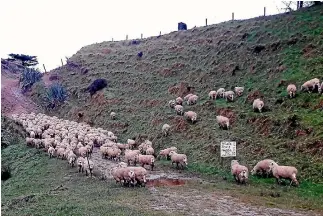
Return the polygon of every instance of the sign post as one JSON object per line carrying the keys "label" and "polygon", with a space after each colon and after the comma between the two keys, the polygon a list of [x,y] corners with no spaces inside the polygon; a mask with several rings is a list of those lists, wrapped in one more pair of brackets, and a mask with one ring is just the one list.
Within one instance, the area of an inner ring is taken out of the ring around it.
{"label": "sign post", "polygon": [[221,165],[223,168],[223,158],[232,157],[236,157],[236,142],[224,141],[222,142],[221,143],[220,149],[221,157]]}

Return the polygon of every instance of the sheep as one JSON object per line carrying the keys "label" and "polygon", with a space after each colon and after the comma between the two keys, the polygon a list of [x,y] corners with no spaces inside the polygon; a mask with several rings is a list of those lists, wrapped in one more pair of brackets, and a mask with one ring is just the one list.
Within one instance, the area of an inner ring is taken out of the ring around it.
{"label": "sheep", "polygon": [[50,146],[48,149],[48,154],[50,158],[53,157],[54,157],[55,149],[54,148]]}
{"label": "sheep", "polygon": [[172,147],[168,148],[165,149],[161,150],[160,149],[159,156],[165,156],[167,160],[168,158],[169,160],[169,155],[170,151],[174,151],[177,152],[177,148],[175,147]]}
{"label": "sheep", "polygon": [[222,94],[225,96],[223,96],[226,100],[227,102],[230,101],[232,102],[234,99],[234,92],[232,91],[227,91]]}
{"label": "sheep", "polygon": [[60,158],[63,160],[64,158],[65,149],[61,147],[59,147],[56,151],[57,159]]}
{"label": "sheep", "polygon": [[183,115],[183,106],[179,105],[175,105],[175,107],[174,108],[177,115]]}
{"label": "sheep", "polygon": [[176,101],[174,100],[170,100],[168,103],[168,104],[170,108],[174,108],[176,104]]}
{"label": "sheep", "polygon": [[76,155],[72,152],[70,152],[67,157],[68,162],[72,168],[73,166],[74,168],[75,164],[77,158]]}
{"label": "sheep", "polygon": [[187,101],[191,95],[192,97],[193,95],[194,94],[190,93],[184,97],[184,101]]}
{"label": "sheep", "polygon": [[265,159],[260,161],[254,166],[254,167],[251,171],[251,175],[255,175],[260,173],[259,172],[264,176],[266,175],[268,178],[270,174],[270,166],[269,166],[271,162],[275,162],[273,160],[269,159]]}
{"label": "sheep", "polygon": [[138,151],[128,150],[128,148],[125,152],[124,159],[127,163],[129,166],[131,161],[132,163],[133,161],[133,163],[136,167],[137,157],[135,157],[141,153]]}
{"label": "sheep", "polygon": [[184,100],[180,97],[177,97],[176,100],[175,100],[177,105],[182,105],[183,101]]}
{"label": "sheep", "polygon": [[88,148],[87,148],[83,146],[82,147],[78,149],[78,154],[83,157],[87,156],[88,154]]}
{"label": "sheep", "polygon": [[198,97],[197,95],[193,95],[189,97],[187,101],[187,105],[193,105],[197,103]]}
{"label": "sheep", "polygon": [[131,167],[115,167],[111,169],[111,174],[116,181],[116,183],[121,183],[122,180],[124,180],[124,185],[132,180],[134,180],[135,176],[135,173]]}
{"label": "sheep", "polygon": [[151,170],[153,170],[155,161],[155,157],[152,155],[144,155],[140,154],[136,156],[136,159],[141,166],[144,167],[144,165],[149,165],[151,166]]}
{"label": "sheep", "polygon": [[259,99],[255,99],[253,103],[253,109],[254,111],[258,109],[259,112],[261,113],[264,106],[264,103],[261,99],[257,98]]}
{"label": "sheep", "polygon": [[167,124],[164,124],[162,127],[162,132],[164,136],[167,136],[169,133],[171,126]]}
{"label": "sheep", "polygon": [[129,165],[127,163],[123,162],[119,162],[117,165],[117,167],[121,167],[119,168],[123,167],[127,167]]}
{"label": "sheep", "polygon": [[184,117],[186,120],[190,120],[193,124],[194,123],[197,121],[197,114],[196,113],[192,111],[189,111],[184,113]]}
{"label": "sheep", "polygon": [[110,115],[111,119],[114,120],[116,119],[116,113],[115,112],[111,112]]}
{"label": "sheep", "polygon": [[277,183],[280,184],[280,178],[290,179],[291,180],[290,185],[294,182],[296,185],[297,187],[299,184],[296,178],[297,172],[298,172],[296,168],[292,166],[281,166],[279,165],[275,162],[271,162],[269,166],[270,168],[270,170],[275,178]]}
{"label": "sheep", "polygon": [[245,166],[239,164],[238,160],[232,160],[231,163],[231,172],[233,176],[237,183],[246,183],[248,179],[248,168]]}
{"label": "sheep", "polygon": [[31,138],[35,138],[35,132],[34,131],[30,131],[30,136]]}
{"label": "sheep", "polygon": [[235,95],[236,93],[239,97],[242,96],[242,95],[244,91],[244,87],[235,87],[234,89]]}
{"label": "sheep", "polygon": [[215,100],[217,97],[217,91],[210,91],[208,95],[209,99],[211,99]]}
{"label": "sheep", "polygon": [[121,150],[117,148],[109,148],[108,146],[107,151],[108,158],[109,156],[112,160],[113,159],[117,161],[120,161],[120,158]]}
{"label": "sheep", "polygon": [[93,161],[92,161],[88,159],[84,159],[82,167],[82,174],[84,169],[85,171],[86,176],[88,176],[88,173],[90,173],[91,178],[92,176],[92,170],[94,169],[94,165]]}
{"label": "sheep", "polygon": [[225,90],[224,88],[219,88],[217,91],[217,96],[221,98],[222,97],[223,99]]}
{"label": "sheep", "polygon": [[131,139],[128,139],[127,142],[128,146],[129,144],[130,149],[132,149],[136,147],[136,141]]}
{"label": "sheep", "polygon": [[154,155],[154,150],[150,145],[146,150],[145,154],[146,152],[146,155]]}
{"label": "sheep", "polygon": [[27,146],[33,146],[34,140],[34,138],[26,137],[26,142]]}
{"label": "sheep", "polygon": [[319,87],[319,79],[315,78],[310,80],[309,80],[302,84],[304,85],[301,85],[301,91],[303,91],[307,90],[309,92],[314,91],[316,86]]}
{"label": "sheep", "polygon": [[86,159],[82,157],[78,157],[77,159],[77,163],[76,161],[78,168],[78,172],[82,172],[80,171],[84,172],[82,170],[84,160]]}
{"label": "sheep", "polygon": [[172,165],[172,167],[175,162],[177,166],[177,168],[179,168],[178,164],[181,164],[182,168],[183,169],[184,169],[184,165],[187,166],[188,164],[187,160],[187,156],[184,154],[179,154],[174,151],[170,151],[169,154],[170,158],[171,156]]}
{"label": "sheep", "polygon": [[216,120],[218,124],[221,129],[225,129],[225,128],[229,130],[230,127],[229,118],[225,117],[226,116],[218,115],[220,116],[216,116]]}
{"label": "sheep", "polygon": [[142,186],[142,183],[146,184],[144,183],[146,183],[146,179],[147,171],[145,168],[141,167],[132,167],[133,172],[134,170],[136,183],[138,186]]}
{"label": "sheep", "polygon": [[295,97],[297,88],[296,87],[294,84],[289,84],[287,87],[287,93],[288,93],[290,98],[294,98]]}

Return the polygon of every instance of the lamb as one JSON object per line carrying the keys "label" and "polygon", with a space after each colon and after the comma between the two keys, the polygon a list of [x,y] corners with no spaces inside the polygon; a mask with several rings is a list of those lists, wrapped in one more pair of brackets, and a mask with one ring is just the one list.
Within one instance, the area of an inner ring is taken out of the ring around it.
{"label": "lamb", "polygon": [[164,124],[162,127],[162,133],[165,135],[163,136],[167,136],[169,133],[171,126],[167,124]]}
{"label": "lamb", "polygon": [[237,183],[246,183],[248,179],[248,168],[245,166],[239,164],[238,161],[239,160],[232,160],[231,163],[231,172],[233,176]]}
{"label": "lamb", "polygon": [[175,107],[174,107],[177,114],[178,115],[183,115],[183,106],[179,105],[175,105]]}
{"label": "lamb", "polygon": [[226,100],[227,102],[230,101],[232,102],[234,99],[234,92],[232,91],[227,91],[222,94],[225,96],[223,96]]}
{"label": "lamb", "polygon": [[78,172],[81,172],[83,165],[83,161],[84,163],[85,158],[81,157],[78,157],[77,159],[77,163],[76,161],[78,168]]}
{"label": "lamb", "polygon": [[189,111],[184,113],[184,118],[187,120],[189,120],[193,123],[197,121],[197,114],[196,113],[192,111]]}
{"label": "lamb", "polygon": [[92,173],[94,166],[94,165],[93,161],[92,161],[88,159],[84,159],[82,167],[82,174],[85,169],[85,173],[87,177],[88,175],[89,172],[92,178]]}
{"label": "lamb", "polygon": [[50,158],[53,157],[54,157],[55,151],[55,149],[54,148],[50,146],[48,149],[48,154]]}
{"label": "lamb", "polygon": [[168,103],[168,104],[170,108],[174,108],[176,104],[175,100],[170,100]]}
{"label": "lamb", "polygon": [[216,120],[218,124],[221,129],[229,129],[230,125],[229,122],[229,118],[225,117],[226,116],[218,115],[220,116],[216,116]]}
{"label": "lamb", "polygon": [[223,99],[225,90],[224,88],[219,88],[217,91],[217,96],[222,97]]}
{"label": "lamb", "polygon": [[287,87],[287,93],[288,93],[290,98],[294,98],[295,97],[297,88],[296,87],[294,84],[289,84]]}
{"label": "lamb", "polygon": [[197,95],[193,95],[189,97],[187,101],[187,105],[193,105],[197,103],[198,97]]}
{"label": "lamb", "polygon": [[115,112],[111,112],[110,115],[111,119],[114,120],[116,119],[116,113]]}
{"label": "lamb", "polygon": [[301,91],[307,90],[309,92],[314,90],[317,85],[319,88],[319,79],[315,78],[313,79],[312,79],[308,81],[305,82],[301,87]]}
{"label": "lamb", "polygon": [[242,95],[244,91],[244,87],[236,87],[235,86],[234,91],[239,97],[242,96]]}
{"label": "lamb", "polygon": [[192,97],[193,95],[194,94],[190,93],[184,97],[184,101],[187,101],[191,95]]}
{"label": "lamb", "polygon": [[210,91],[208,95],[209,97],[209,99],[211,99],[215,100],[217,97],[217,91]]}
{"label": "lamb", "polygon": [[144,167],[144,165],[149,165],[151,166],[151,170],[153,170],[155,161],[155,157],[152,155],[144,155],[140,154],[136,156],[138,163],[141,164],[142,167]]}
{"label": "lamb", "polygon": [[167,160],[169,158],[169,154],[172,150],[173,151],[177,152],[177,148],[175,147],[169,147],[171,148],[167,148],[160,151],[159,156],[165,156]]}
{"label": "lamb", "polygon": [[269,159],[266,159],[259,161],[254,167],[251,171],[251,174],[254,175],[261,173],[262,177],[266,175],[268,178],[271,173],[270,172],[270,163],[275,161]]}
{"label": "lamb", "polygon": [[188,164],[187,160],[187,156],[184,154],[179,154],[174,151],[170,151],[169,156],[171,157],[172,165],[172,167],[175,162],[177,166],[177,168],[179,167],[178,164],[181,164],[182,168],[183,169],[184,169],[184,165],[187,166]]}
{"label": "lamb", "polygon": [[294,182],[296,185],[297,187],[299,184],[296,178],[297,172],[298,172],[296,168],[292,166],[281,166],[274,162],[271,162],[269,166],[270,168],[270,170],[275,178],[276,178],[277,183],[280,184],[280,178],[289,179],[291,180],[290,185]]}
{"label": "lamb", "polygon": [[77,158],[76,155],[72,152],[70,152],[67,157],[68,162],[72,168],[73,166],[74,168],[75,164]]}
{"label": "lamb", "polygon": [[138,151],[126,150],[125,153],[124,159],[127,163],[129,166],[131,161],[132,163],[133,161],[133,163],[136,167],[137,157],[135,157],[141,153]]}
{"label": "lamb", "polygon": [[127,142],[128,146],[129,144],[130,149],[132,149],[136,147],[136,141],[131,139],[128,139]]}
{"label": "lamb", "polygon": [[259,109],[257,110],[261,113],[264,106],[264,103],[261,99],[257,98],[259,99],[255,99],[253,103],[253,110]]}
{"label": "lamb", "polygon": [[177,105],[182,105],[183,101],[184,100],[180,97],[177,97],[176,100],[175,100]]}

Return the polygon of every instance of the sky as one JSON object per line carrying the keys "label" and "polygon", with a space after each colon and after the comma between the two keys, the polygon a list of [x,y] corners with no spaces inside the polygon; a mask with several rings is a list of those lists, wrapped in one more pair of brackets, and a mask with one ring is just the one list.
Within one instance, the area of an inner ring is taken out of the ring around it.
{"label": "sky", "polygon": [[140,38],[141,34],[146,37],[159,35],[160,30],[163,34],[177,30],[178,21],[186,23],[188,28],[205,25],[205,19],[208,18],[208,25],[230,20],[233,12],[235,13],[235,19],[246,19],[263,15],[264,5],[268,15],[276,14],[284,10],[279,11],[283,6],[280,1],[264,0],[260,1],[244,0],[223,1],[209,0],[139,0],[135,1],[131,0],[52,0],[7,0],[0,3],[0,20],[1,24],[0,43],[0,58],[7,58],[9,53],[36,55],[40,64],[39,68],[43,71],[42,64],[45,64],[47,71],[55,68],[61,65],[61,58],[65,63],[65,56],[70,57],[84,46],[99,42],[115,40],[124,40],[127,34],[129,39]]}

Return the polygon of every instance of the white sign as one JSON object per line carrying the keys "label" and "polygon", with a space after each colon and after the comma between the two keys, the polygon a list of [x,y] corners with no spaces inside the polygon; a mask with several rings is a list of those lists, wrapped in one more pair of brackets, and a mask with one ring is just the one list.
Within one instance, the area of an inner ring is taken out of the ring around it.
{"label": "white sign", "polygon": [[225,142],[221,142],[221,157],[235,157],[236,155],[236,142],[232,142],[224,141]]}

